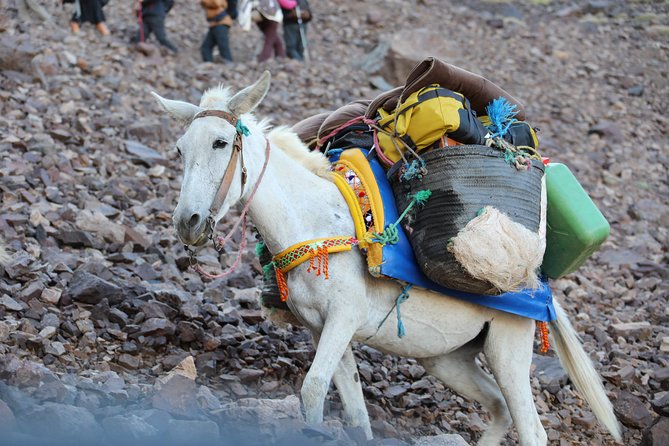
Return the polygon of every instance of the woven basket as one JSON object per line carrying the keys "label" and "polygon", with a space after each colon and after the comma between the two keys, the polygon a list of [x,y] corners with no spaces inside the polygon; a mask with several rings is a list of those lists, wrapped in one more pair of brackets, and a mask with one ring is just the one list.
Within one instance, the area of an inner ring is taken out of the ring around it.
{"label": "woven basket", "polygon": [[425,206],[417,210],[414,218],[409,217],[403,221],[420,267],[426,276],[436,283],[452,289],[481,294],[495,294],[499,292],[489,282],[477,279],[468,274],[447,249],[448,242],[474,218],[483,207],[490,205],[504,213],[512,220],[521,224],[531,231],[538,232],[540,224],[542,178],[545,170],[541,161],[533,160],[529,170],[519,170],[506,162],[501,151],[486,146],[469,145],[434,149],[424,154],[423,158],[428,172],[422,179],[400,182],[398,173],[389,175],[399,212],[403,211],[410,203],[408,196],[424,189],[432,190],[432,194]]}

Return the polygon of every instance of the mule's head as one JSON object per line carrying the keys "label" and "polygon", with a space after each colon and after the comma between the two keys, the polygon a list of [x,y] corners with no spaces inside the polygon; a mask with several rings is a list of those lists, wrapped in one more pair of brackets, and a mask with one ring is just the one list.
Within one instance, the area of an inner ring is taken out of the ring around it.
{"label": "mule's head", "polygon": [[[203,112],[208,109],[223,111],[247,124],[256,121],[250,116],[243,116],[254,110],[267,93],[270,83],[270,73],[266,70],[257,82],[230,97],[225,90],[217,89],[218,97],[213,97],[208,91],[199,106],[185,102],[166,99],[152,92],[161,107],[173,117],[181,121],[189,123],[187,130],[177,141],[176,146],[184,164],[184,172],[179,201],[173,215],[173,222],[178,235],[184,244],[201,245],[206,242],[214,225],[242,198],[242,157],[232,158],[235,139],[241,131],[241,126],[235,126],[227,119],[217,116],[210,116]],[[228,192],[220,206],[213,206],[228,164],[234,172]],[[249,139],[245,137],[242,140],[242,151],[244,151]]]}

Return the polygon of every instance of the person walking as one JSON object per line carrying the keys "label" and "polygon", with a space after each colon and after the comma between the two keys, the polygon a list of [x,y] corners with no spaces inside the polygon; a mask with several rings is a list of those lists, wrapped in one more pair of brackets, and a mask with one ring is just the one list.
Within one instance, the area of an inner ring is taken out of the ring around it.
{"label": "person walking", "polygon": [[107,0],[75,0],[74,5],[75,11],[70,21],[70,25],[72,32],[77,33],[80,31],[80,26],[82,23],[89,22],[95,25],[98,31],[104,36],[108,36],[110,32],[105,23],[105,16],[103,10],[104,5],[109,1]]}
{"label": "person walking", "polygon": [[260,15],[260,20],[256,23],[264,36],[264,40],[263,47],[258,57],[259,62],[267,61],[273,55],[278,58],[287,56],[281,38],[279,35],[279,26],[283,18],[282,10],[277,0],[258,0],[255,7]]}
{"label": "person walking", "polygon": [[208,62],[213,62],[213,47],[218,45],[219,53],[226,63],[232,62],[233,60],[229,45],[229,29],[237,15],[237,0],[201,0],[201,4],[205,11],[209,28],[208,32],[200,48],[203,61]]}
{"label": "person walking", "polygon": [[138,32],[136,36],[133,40],[135,43],[147,39],[153,31],[159,43],[169,49],[174,53],[178,53],[178,49],[167,37],[165,29],[165,20],[166,16],[172,8],[174,4],[174,0],[143,0],[141,3],[141,9],[139,12],[141,16],[140,26],[142,27]]}
{"label": "person walking", "polygon": [[311,11],[307,0],[278,0],[282,8],[283,18],[283,33],[285,44],[287,57],[301,61],[305,60],[305,55],[307,44],[306,34],[307,30],[307,24],[312,18]]}

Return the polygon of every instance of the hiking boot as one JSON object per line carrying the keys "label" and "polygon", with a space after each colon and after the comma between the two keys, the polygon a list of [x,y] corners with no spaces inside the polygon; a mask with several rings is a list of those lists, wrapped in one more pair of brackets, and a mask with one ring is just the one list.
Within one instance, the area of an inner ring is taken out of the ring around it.
{"label": "hiking boot", "polygon": [[71,20],[70,25],[71,30],[73,33],[77,33],[80,31],[80,27],[78,22],[72,21]]}
{"label": "hiking boot", "polygon": [[104,36],[106,36],[110,35],[110,31],[109,30],[104,22],[101,22],[97,24],[96,23],[96,27],[99,32]]}

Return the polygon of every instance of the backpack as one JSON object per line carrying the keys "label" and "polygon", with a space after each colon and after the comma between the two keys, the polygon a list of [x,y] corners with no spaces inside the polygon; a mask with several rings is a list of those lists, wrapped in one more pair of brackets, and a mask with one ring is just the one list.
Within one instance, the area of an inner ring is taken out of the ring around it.
{"label": "backpack", "polygon": [[417,152],[429,148],[446,137],[450,138],[461,144],[485,144],[485,136],[488,132],[472,111],[468,100],[461,94],[442,87],[438,84],[431,84],[413,93],[397,106],[396,111],[388,112],[382,107],[377,110],[379,118],[378,123],[378,144],[381,151],[390,161],[395,162],[400,160],[407,148]]}

